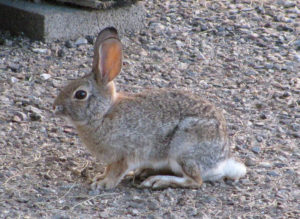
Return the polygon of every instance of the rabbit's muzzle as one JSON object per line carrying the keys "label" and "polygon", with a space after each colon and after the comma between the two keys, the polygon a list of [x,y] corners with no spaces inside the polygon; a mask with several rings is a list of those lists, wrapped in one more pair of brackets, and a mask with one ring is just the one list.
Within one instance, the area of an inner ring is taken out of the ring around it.
{"label": "rabbit's muzzle", "polygon": [[63,115],[64,115],[64,107],[61,105],[53,105],[53,108],[55,115],[60,115],[58,116]]}

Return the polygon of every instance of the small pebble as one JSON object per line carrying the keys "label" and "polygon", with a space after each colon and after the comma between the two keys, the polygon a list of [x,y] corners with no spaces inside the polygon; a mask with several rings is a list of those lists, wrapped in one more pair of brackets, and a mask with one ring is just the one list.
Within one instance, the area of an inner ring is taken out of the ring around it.
{"label": "small pebble", "polygon": [[300,131],[300,124],[296,123],[291,123],[293,124],[290,124],[291,129],[296,132]]}
{"label": "small pebble", "polygon": [[130,212],[131,215],[136,216],[140,213],[139,212],[137,209],[132,209]]}
{"label": "small pebble", "polygon": [[187,213],[190,217],[194,217],[198,215],[198,210],[196,208],[192,207],[191,206],[188,210],[187,208]]}
{"label": "small pebble", "polygon": [[207,25],[203,24],[200,25],[201,31],[207,31],[209,28]]}
{"label": "small pebble", "polygon": [[271,168],[272,166],[272,164],[268,162],[260,162],[259,165],[260,167],[267,168]]}
{"label": "small pebble", "polygon": [[9,47],[13,45],[13,41],[6,39],[5,38],[4,45]]}
{"label": "small pebble", "polygon": [[10,83],[13,84],[17,83],[17,82],[20,80],[14,77],[11,77],[10,79]]}
{"label": "small pebble", "polygon": [[12,121],[17,122],[21,122],[22,120],[19,116],[15,115],[14,117],[13,115]]}
{"label": "small pebble", "polygon": [[37,114],[33,112],[31,113],[30,114],[30,119],[33,121],[40,121],[41,119],[41,115]]}
{"label": "small pebble", "polygon": [[50,77],[51,79],[51,75],[49,74],[43,73],[45,74],[41,74],[42,81],[43,79],[44,81],[49,79]]}
{"label": "small pebble", "polygon": [[65,42],[65,46],[68,48],[73,48],[74,47],[74,43],[72,41],[68,40]]}
{"label": "small pebble", "polygon": [[27,112],[32,112],[38,114],[42,114],[42,111],[39,109],[33,106],[29,105],[25,107],[25,110],[29,111]]}
{"label": "small pebble", "polygon": [[286,174],[291,175],[295,175],[296,174],[294,170],[288,169],[283,172]]}
{"label": "small pebble", "polygon": [[253,70],[249,70],[243,73],[247,76],[253,76],[258,74],[257,71]]}
{"label": "small pebble", "polygon": [[297,6],[295,5],[297,4],[293,1],[284,1],[283,5],[285,8],[289,8]]}
{"label": "small pebble", "polygon": [[45,54],[49,51],[48,50],[47,48],[32,48],[32,51],[36,53]]}
{"label": "small pebble", "polygon": [[263,14],[265,13],[265,11],[264,7],[260,6],[258,6],[254,9],[258,12],[256,13]]}
{"label": "small pebble", "polygon": [[59,49],[57,53],[58,57],[64,57],[65,56],[65,52],[64,49]]}
{"label": "small pebble", "polygon": [[293,28],[291,28],[288,26],[283,24],[279,24],[281,25],[278,25],[276,29],[279,31],[282,31],[293,32]]}
{"label": "small pebble", "polygon": [[15,121],[14,119],[14,121],[18,122],[27,120],[27,115],[25,113],[21,112],[16,112],[14,116]]}
{"label": "small pebble", "polygon": [[159,208],[159,207],[156,203],[156,202],[149,200],[151,201],[148,201],[147,205],[148,209],[153,211],[154,210],[160,209]]}
{"label": "small pebble", "polygon": [[295,45],[296,50],[300,50],[300,38],[298,41],[297,39],[294,43],[294,47]]}
{"label": "small pebble", "polygon": [[14,72],[18,72],[20,69],[20,65],[19,64],[11,63],[8,65],[8,69],[9,68]]}
{"label": "small pebble", "polygon": [[54,215],[50,218],[53,219],[70,219],[70,217],[65,215],[59,214],[55,214],[57,215]]}
{"label": "small pebble", "polygon": [[91,35],[87,35],[89,36],[86,36],[86,39],[88,43],[94,45],[95,39],[95,37]]}
{"label": "small pebble", "polygon": [[286,166],[286,164],[282,163],[275,163],[274,166],[278,168],[282,168]]}
{"label": "small pebble", "polygon": [[256,154],[260,153],[260,147],[259,147],[255,146],[257,147],[252,147],[251,150],[253,152]]}
{"label": "small pebble", "polygon": [[264,68],[265,67],[267,69],[271,69],[275,66],[272,64],[265,64]]}
{"label": "small pebble", "polygon": [[247,158],[245,162],[245,165],[248,166],[256,166],[256,162],[252,159],[251,158]]}
{"label": "small pebble", "polygon": [[267,117],[265,114],[261,114],[260,117],[260,119],[264,120],[268,118]]}
{"label": "small pebble", "polygon": [[279,96],[280,99],[284,99],[291,96],[292,95],[288,92],[284,92],[283,94]]}
{"label": "small pebble", "polygon": [[85,44],[89,43],[88,42],[86,38],[81,37],[79,38],[75,41],[75,45],[77,46]]}
{"label": "small pebble", "polygon": [[179,48],[184,47],[185,44],[182,42],[178,40],[177,39],[176,44]]}
{"label": "small pebble", "polygon": [[274,171],[269,171],[268,170],[267,175],[274,177],[276,177],[280,175]]}
{"label": "small pebble", "polygon": [[258,142],[262,142],[264,138],[260,135],[258,135],[257,134],[256,139]]}
{"label": "small pebble", "polygon": [[295,56],[294,54],[294,61],[298,62],[299,64],[300,62],[300,54],[296,54]]}

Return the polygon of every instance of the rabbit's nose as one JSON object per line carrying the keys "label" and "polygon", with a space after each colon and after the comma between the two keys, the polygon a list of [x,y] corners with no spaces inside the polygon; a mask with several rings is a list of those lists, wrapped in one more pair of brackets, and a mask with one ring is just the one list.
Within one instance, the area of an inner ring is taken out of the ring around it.
{"label": "rabbit's nose", "polygon": [[56,115],[62,114],[63,113],[64,107],[61,105],[53,105],[53,109]]}

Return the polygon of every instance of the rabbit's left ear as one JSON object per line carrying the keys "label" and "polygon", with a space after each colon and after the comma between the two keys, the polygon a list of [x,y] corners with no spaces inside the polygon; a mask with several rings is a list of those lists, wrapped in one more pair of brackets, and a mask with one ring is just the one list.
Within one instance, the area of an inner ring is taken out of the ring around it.
{"label": "rabbit's left ear", "polygon": [[97,38],[94,49],[94,55],[92,72],[94,73],[98,84],[106,84],[111,81],[120,73],[122,65],[122,45],[119,39],[116,28],[110,27],[101,31]]}

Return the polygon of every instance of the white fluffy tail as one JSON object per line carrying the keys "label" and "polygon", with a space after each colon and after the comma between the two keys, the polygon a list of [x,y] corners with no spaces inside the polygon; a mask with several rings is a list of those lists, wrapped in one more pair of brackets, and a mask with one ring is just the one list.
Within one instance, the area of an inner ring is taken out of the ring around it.
{"label": "white fluffy tail", "polygon": [[233,159],[231,158],[225,161],[225,163],[224,168],[223,166],[224,177],[227,177],[234,180],[237,180],[242,177],[246,174],[246,168],[244,164],[236,161]]}
{"label": "white fluffy tail", "polygon": [[223,161],[218,164],[217,167],[214,168],[206,172],[203,176],[203,180],[206,181],[216,181],[226,177],[236,181],[238,180],[246,174],[246,168],[244,164],[237,161],[232,158],[230,158],[228,159]]}

